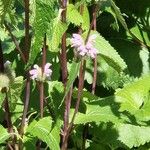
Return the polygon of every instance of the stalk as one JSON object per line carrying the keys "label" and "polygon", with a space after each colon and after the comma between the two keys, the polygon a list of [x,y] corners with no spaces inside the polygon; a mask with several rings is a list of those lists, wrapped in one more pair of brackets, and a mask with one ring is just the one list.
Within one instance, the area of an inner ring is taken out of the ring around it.
{"label": "stalk", "polygon": [[[5,117],[7,125],[8,131],[9,133],[13,133],[13,125],[11,119],[10,106],[9,108],[8,96],[6,87],[4,87],[0,92],[6,93],[5,94],[4,107],[5,113]],[[0,73],[4,73],[4,66],[3,53],[1,41],[0,39]],[[13,142],[15,148],[15,142],[13,137]],[[7,144],[7,147],[11,147],[11,145],[9,144]]]}
{"label": "stalk", "polygon": [[[22,137],[24,133],[24,131],[25,121],[28,109],[30,96],[30,78],[28,70],[26,73],[26,84],[25,88],[26,88],[25,92],[25,96],[24,105],[23,114],[21,124],[20,130],[19,132]],[[27,63],[29,56],[30,44],[29,39],[30,41],[29,32],[29,0],[24,0],[25,12],[25,49],[24,53],[26,61]],[[20,146],[22,145],[20,142]]]}
{"label": "stalk", "polygon": [[[41,118],[43,118],[43,114],[44,102],[44,86],[43,82],[40,82],[40,112]],[[46,62],[46,34],[45,34],[43,47],[42,52],[43,52],[42,59],[42,75],[44,73],[44,69]]]}
{"label": "stalk", "polygon": [[[68,75],[67,68],[67,60],[66,45],[66,32],[65,32],[62,37],[61,53],[60,56],[60,62],[62,74],[62,81],[64,85],[64,88],[66,88],[67,79]],[[66,136],[67,131],[69,122],[69,116],[71,101],[71,97],[67,95],[65,99],[65,104],[64,119],[64,124],[62,138],[62,143],[61,150],[66,150],[67,148],[67,142],[65,142]],[[67,0],[63,0],[61,1],[60,2],[61,8],[63,8],[63,13],[62,11],[61,18],[62,22],[66,23],[66,14]]]}
{"label": "stalk", "polygon": [[[96,56],[93,61],[94,67],[93,77],[92,88],[92,94],[95,94],[96,85],[97,75],[97,56]],[[82,150],[85,150],[85,146],[88,132],[89,124],[86,124],[83,129],[83,136],[82,134],[83,139],[82,146]],[[93,30],[96,30],[96,18],[97,10],[97,6],[96,3],[93,7],[93,17],[91,25],[91,30],[93,27]]]}

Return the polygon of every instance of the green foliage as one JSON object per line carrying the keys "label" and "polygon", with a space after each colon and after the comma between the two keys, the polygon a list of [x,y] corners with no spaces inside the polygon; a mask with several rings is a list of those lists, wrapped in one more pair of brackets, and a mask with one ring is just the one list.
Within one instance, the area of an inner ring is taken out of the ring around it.
{"label": "green foliage", "polygon": [[35,60],[38,54],[41,52],[44,38],[45,35],[50,26],[50,24],[54,17],[54,11],[53,9],[54,5],[54,1],[49,1],[37,0],[35,3],[35,14],[33,27],[34,29],[34,37],[32,46],[30,55],[29,62],[27,63],[32,64]]}
{"label": "green foliage", "polygon": [[127,68],[126,64],[122,58],[120,56],[116,50],[110,45],[108,41],[104,39],[101,35],[94,31],[93,32],[92,34],[95,34],[97,36],[95,41],[94,42],[94,47],[98,50],[98,54],[100,54],[109,64],[109,65],[113,67],[119,72]]}
{"label": "green foliage", "polygon": [[13,5],[15,1],[16,0],[1,0],[0,3],[0,21],[2,24],[4,20],[6,15],[10,13],[13,7]]}
{"label": "green foliage", "polygon": [[61,20],[60,22],[60,18],[56,18],[53,22],[53,23],[52,38],[49,44],[49,47],[50,51],[54,52],[58,52],[59,50],[59,45],[61,41],[61,38],[64,33],[67,29],[67,24],[62,22]]}
{"label": "green foliage", "polygon": [[76,7],[72,4],[69,4],[67,7],[67,20],[68,22],[73,24],[77,26],[78,26],[82,25],[80,24],[83,23],[83,19],[81,15],[78,11]]}
{"label": "green foliage", "polygon": [[[27,133],[28,133],[34,136],[35,137],[37,137],[43,141],[46,142],[50,149],[51,148],[53,150],[57,150],[61,149],[59,147],[59,141],[57,141],[56,133],[54,132],[53,131],[52,125],[52,121],[50,117],[46,117],[42,119],[41,119],[37,122],[33,122],[33,124],[31,123],[27,129]],[[57,132],[58,134],[60,133],[58,132]]]}
{"label": "green foliage", "polygon": [[128,124],[122,124],[116,128],[118,128],[118,131],[119,135],[118,140],[119,140],[128,147],[131,148],[135,147],[139,147],[140,145],[144,145],[145,143],[150,142],[150,127],[139,126]]}
{"label": "green foliage", "polygon": [[5,128],[1,125],[0,126],[0,143],[4,143],[6,140],[10,138],[11,134],[9,134]]}

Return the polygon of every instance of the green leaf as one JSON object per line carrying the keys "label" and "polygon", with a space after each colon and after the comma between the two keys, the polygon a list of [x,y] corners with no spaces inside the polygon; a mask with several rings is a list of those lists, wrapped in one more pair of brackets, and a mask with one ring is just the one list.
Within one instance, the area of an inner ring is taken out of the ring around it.
{"label": "green leaf", "polygon": [[118,131],[118,140],[122,142],[124,144],[131,149],[133,147],[139,147],[140,145],[144,145],[145,143],[150,142],[150,127],[139,126],[128,124],[120,124],[122,125],[117,125]]}
{"label": "green leaf", "polygon": [[54,6],[54,1],[49,0],[51,1],[36,0],[35,5],[35,15],[33,27],[34,31],[34,37],[29,58],[28,65],[33,64],[33,63],[35,60],[38,54],[42,51],[43,41],[45,34],[46,34],[52,20],[53,20],[54,16],[54,11],[53,4]]}
{"label": "green leaf", "polygon": [[120,111],[125,111],[125,110],[131,113],[131,114],[135,114],[140,108],[144,102],[145,102],[147,97],[149,96],[150,84],[150,76],[148,75],[149,76],[145,76],[138,80],[132,83],[127,85],[122,89],[118,90],[115,94],[115,101],[121,104],[120,109]]}
{"label": "green leaf", "polygon": [[73,83],[75,80],[78,74],[80,65],[80,62],[76,62],[74,60],[71,66],[69,74],[67,83],[64,96],[63,99],[63,100],[60,105],[61,106],[64,100],[70,89],[73,84]]}
{"label": "green leaf", "polygon": [[98,100],[88,104],[88,103],[86,104],[87,110],[85,114],[81,113],[78,112],[76,117],[75,120],[75,124],[85,124],[91,122],[99,123],[102,122],[109,122],[118,123],[122,121],[120,120],[119,119],[116,115],[117,111],[117,107],[119,106],[115,105],[114,106],[113,97],[107,97],[109,98],[102,99],[98,99]]}
{"label": "green leaf", "polygon": [[115,14],[116,14],[116,16],[124,28],[128,31],[128,28],[124,18],[123,17],[120,10],[113,1],[114,0],[109,0],[111,4]]}
{"label": "green leaf", "polygon": [[86,5],[84,5],[83,9],[83,13],[82,17],[83,19],[82,25],[82,29],[88,31],[90,27],[90,18],[88,9]]}
{"label": "green leaf", "polygon": [[5,140],[6,140],[11,136],[7,131],[1,124],[0,126],[0,144],[5,142]]}
{"label": "green leaf", "polygon": [[105,60],[105,62],[106,60],[108,64],[116,69],[116,71],[120,72],[127,68],[127,66],[123,59],[120,56],[116,50],[110,45],[108,41],[103,38],[98,32],[94,31],[90,34],[92,35],[95,34],[97,36],[95,40],[93,42],[94,47],[97,49],[99,55],[100,54]]}
{"label": "green leaf", "polygon": [[34,124],[31,124],[31,128],[29,124],[29,127],[27,129],[27,133],[28,133],[34,136],[35,137],[37,137],[43,141],[46,142],[46,143],[49,147],[50,149],[55,150],[60,150],[59,145],[59,141],[57,141],[57,137],[56,139],[55,134],[52,133],[52,121],[50,117],[46,117],[41,119],[37,122],[34,122]]}
{"label": "green leaf", "polygon": [[13,83],[14,84],[11,84],[9,92],[9,99],[11,111],[14,111],[18,101],[20,101],[20,96],[21,96],[24,85],[23,81],[23,77],[21,76],[17,77],[16,77]]}
{"label": "green leaf", "polygon": [[56,18],[53,23],[52,39],[51,40],[48,44],[49,44],[49,47],[50,51],[54,52],[58,52],[59,50],[59,48],[58,48],[61,41],[61,39],[63,35],[67,29],[67,25],[68,24],[64,23],[57,18]]}
{"label": "green leaf", "polygon": [[1,0],[0,3],[0,21],[2,24],[5,18],[6,14],[9,14],[12,9],[13,5],[15,1],[13,0]]}
{"label": "green leaf", "polygon": [[67,7],[67,20],[70,24],[70,22],[75,25],[78,26],[82,25],[80,24],[83,23],[83,19],[81,15],[78,11],[76,7],[72,4],[69,4]]}

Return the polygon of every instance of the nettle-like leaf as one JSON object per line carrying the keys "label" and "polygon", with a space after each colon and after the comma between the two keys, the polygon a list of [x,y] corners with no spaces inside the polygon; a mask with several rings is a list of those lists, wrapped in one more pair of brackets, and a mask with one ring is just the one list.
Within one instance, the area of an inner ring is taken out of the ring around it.
{"label": "nettle-like leaf", "polygon": [[54,52],[58,52],[59,50],[59,45],[61,41],[61,39],[63,35],[67,29],[67,24],[62,22],[59,18],[56,18],[53,22],[52,38],[48,44],[49,46],[50,51]]}
{"label": "nettle-like leaf", "polygon": [[54,3],[56,1],[49,0],[51,1],[36,0],[35,3],[35,16],[33,25],[34,33],[34,37],[32,46],[29,59],[28,65],[33,64],[33,63],[35,60],[37,56],[41,51],[42,45],[43,45],[43,41],[44,37],[47,32],[47,31],[49,28],[50,24],[54,17],[54,7],[53,9]]}
{"label": "nettle-like leaf", "polygon": [[90,18],[88,9],[86,5],[84,5],[83,10],[82,19],[83,17],[82,28],[82,29],[88,31],[90,27]]}
{"label": "nettle-like leaf", "polygon": [[11,135],[12,134],[9,134],[5,128],[1,125],[0,126],[0,144],[5,142],[5,140],[9,139]]}
{"label": "nettle-like leaf", "polygon": [[67,9],[67,14],[66,18],[67,16],[67,20],[70,24],[71,23],[75,25],[78,26],[82,25],[80,24],[83,23],[83,19],[81,15],[77,9],[73,4],[68,4]]}
{"label": "nettle-like leaf", "polygon": [[134,82],[128,85],[127,85],[122,89],[118,90],[115,94],[115,101],[119,103],[120,103],[120,111],[124,111],[126,110],[132,114],[135,114],[146,101],[147,97],[149,96],[150,84],[150,76],[148,75],[146,76],[145,76]]}
{"label": "nettle-like leaf", "polygon": [[23,77],[21,75],[20,77],[16,77],[13,83],[14,84],[11,84],[9,92],[9,97],[10,103],[11,111],[14,111],[18,101],[20,101],[20,96],[21,96],[24,85],[23,81]]}
{"label": "nettle-like leaf", "polygon": [[135,147],[139,147],[140,145],[144,145],[145,143],[150,142],[150,127],[140,126],[133,125],[129,124],[119,124],[121,125],[116,125],[118,133],[118,140],[122,142],[125,145],[131,149],[131,148]]}
{"label": "nettle-like leaf", "polygon": [[117,18],[125,29],[128,31],[128,28],[124,18],[123,18],[122,14],[120,10],[116,5],[113,0],[109,0],[111,4],[112,8],[112,9],[116,15]]}
{"label": "nettle-like leaf", "polygon": [[[120,87],[124,87],[122,86],[126,83],[128,83],[132,82],[133,78],[128,75],[127,75],[123,72],[119,72],[115,70],[116,69],[108,64],[110,63],[107,63],[103,57],[99,56],[97,56],[97,61],[98,65],[97,70],[97,85],[102,85],[106,88],[111,88],[116,89]],[[92,84],[93,80],[93,61],[91,59],[87,59],[86,65],[85,78],[89,84]]]}
{"label": "nettle-like leaf", "polygon": [[[53,130],[52,123],[53,123],[51,118],[49,117],[45,117],[43,118],[36,122],[37,121],[35,121],[28,126],[30,127],[28,127],[26,132],[27,134],[31,134],[32,136],[37,137],[47,144],[50,149],[55,150],[60,150],[58,138],[58,135],[56,138],[56,132],[52,132]],[[58,132],[57,132],[58,134],[60,133]]]}
{"label": "nettle-like leaf", "polygon": [[95,40],[93,42],[94,47],[97,49],[99,55],[101,55],[109,65],[116,69],[116,71],[120,72],[126,69],[127,67],[126,63],[124,61],[120,56],[116,50],[110,45],[108,41],[103,38],[98,32],[94,31],[92,31],[91,35],[95,34],[97,36]]}
{"label": "nettle-like leaf", "polygon": [[15,1],[16,0],[1,0],[0,3],[0,21],[2,24],[5,18],[6,14],[9,14],[12,9],[13,5]]}
{"label": "nettle-like leaf", "polygon": [[78,112],[76,117],[75,120],[75,124],[84,124],[92,122],[98,123],[103,122],[110,122],[117,123],[122,122],[121,119],[118,118],[118,113],[117,111],[118,107],[119,106],[115,105],[114,106],[113,97],[109,97],[104,99],[99,99],[94,101],[90,103],[86,103],[86,112],[85,114],[81,113]]}

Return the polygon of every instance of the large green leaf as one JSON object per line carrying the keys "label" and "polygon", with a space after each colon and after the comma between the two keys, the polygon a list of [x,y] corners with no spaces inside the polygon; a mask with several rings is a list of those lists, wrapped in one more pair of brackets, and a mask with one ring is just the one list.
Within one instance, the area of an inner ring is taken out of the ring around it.
{"label": "large green leaf", "polygon": [[27,129],[27,133],[31,134],[32,135],[35,137],[37,137],[43,141],[46,142],[46,143],[49,147],[50,149],[55,150],[60,150],[59,145],[59,141],[57,137],[56,136],[56,132],[52,132],[52,123],[53,123],[50,117],[46,117],[41,119],[37,122],[32,123],[34,124],[31,123]]}
{"label": "large green leaf", "polygon": [[33,63],[35,60],[38,54],[42,51],[43,41],[44,37],[47,32],[48,28],[49,30],[50,22],[53,20],[54,16],[54,11],[53,4],[54,6],[54,1],[50,0],[51,1],[36,0],[35,3],[35,11],[34,9],[35,14],[33,26],[34,32],[34,37],[32,46],[31,50],[28,65],[33,64]]}
{"label": "large green leaf", "polygon": [[88,102],[86,105],[87,109],[85,114],[81,113],[78,112],[76,117],[75,120],[75,124],[84,124],[92,122],[98,123],[103,122],[110,122],[117,123],[122,121],[120,119],[119,121],[118,115],[117,117],[118,113],[117,111],[118,107],[119,106],[115,105],[114,106],[113,97],[107,97],[109,98],[102,99],[98,99],[98,100],[88,104]]}
{"label": "large green leaf", "polygon": [[6,140],[11,136],[7,131],[1,124],[0,127],[0,143],[6,142],[4,141]]}
{"label": "large green leaf", "polygon": [[145,143],[150,142],[150,127],[139,126],[128,124],[120,124],[122,125],[117,125],[118,133],[118,140],[120,141],[124,144],[131,149],[133,147],[139,147],[140,145],[144,145]]}
{"label": "large green leaf", "polygon": [[121,103],[120,110],[120,111],[124,111],[126,110],[133,114],[135,114],[140,108],[146,100],[149,95],[150,85],[150,76],[148,75],[146,76],[145,76],[138,80],[128,85],[127,85],[122,89],[118,90],[115,94],[115,101],[119,103]]}
{"label": "large green leaf", "polygon": [[116,71],[120,72],[127,68],[127,66],[123,59],[120,56],[116,50],[110,45],[108,41],[103,38],[98,32],[94,31],[90,34],[92,35],[94,34],[96,35],[96,39],[93,42],[94,47],[97,49],[98,53],[99,54],[106,60],[108,64],[116,69]]}

